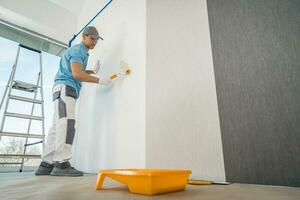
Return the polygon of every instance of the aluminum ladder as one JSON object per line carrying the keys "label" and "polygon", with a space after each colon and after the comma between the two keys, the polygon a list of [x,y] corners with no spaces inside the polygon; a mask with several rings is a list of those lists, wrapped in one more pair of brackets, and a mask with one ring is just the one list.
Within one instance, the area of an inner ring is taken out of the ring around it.
{"label": "aluminum ladder", "polygon": [[[38,159],[42,156],[40,155],[30,155],[26,154],[27,147],[33,145],[37,144],[42,143],[44,149],[45,128],[44,127],[44,110],[43,89],[42,56],[41,51],[32,48],[21,44],[19,44],[16,59],[14,64],[3,96],[1,101],[0,108],[1,111],[5,98],[6,100],[3,116],[0,129],[0,141],[2,136],[17,137],[26,138],[23,150],[23,154],[0,154],[0,158],[9,158],[22,159],[22,162],[0,162],[0,164],[5,165],[20,165],[20,172],[24,171],[23,170],[25,158]],[[21,48],[23,48],[39,54],[39,70],[37,84],[33,84],[15,80],[15,75],[18,63]],[[6,117],[16,118],[29,119],[29,121],[26,133],[11,132],[3,131],[4,126]],[[18,113],[7,112],[9,105],[9,100],[14,100],[28,103],[32,103],[31,111],[30,115]],[[42,121],[42,134],[30,134],[30,129],[32,120],[37,120]],[[35,94],[33,98],[24,97],[20,96],[12,95],[12,90],[19,90]],[[40,103],[41,107],[41,116],[33,116],[35,105]],[[28,143],[28,138],[37,138],[42,140],[32,143]],[[40,100],[36,98],[39,90],[40,92]]]}

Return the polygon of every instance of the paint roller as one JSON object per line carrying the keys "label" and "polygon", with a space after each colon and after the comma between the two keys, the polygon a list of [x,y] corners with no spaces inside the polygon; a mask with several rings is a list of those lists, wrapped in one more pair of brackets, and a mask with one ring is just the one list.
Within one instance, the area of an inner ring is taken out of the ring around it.
{"label": "paint roller", "polygon": [[122,72],[114,74],[109,78],[112,80],[113,80],[120,76],[124,76],[129,75],[131,74],[131,70],[126,62],[122,61],[121,61],[120,65],[122,70]]}

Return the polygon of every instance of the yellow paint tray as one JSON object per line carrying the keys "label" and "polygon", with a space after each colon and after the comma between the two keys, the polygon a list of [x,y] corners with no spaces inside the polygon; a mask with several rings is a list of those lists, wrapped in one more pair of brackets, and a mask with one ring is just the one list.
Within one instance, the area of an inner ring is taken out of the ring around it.
{"label": "yellow paint tray", "polygon": [[96,185],[96,190],[102,189],[105,177],[108,177],[112,179],[120,182],[128,186],[130,192],[135,193],[147,195],[152,195],[164,193],[184,190],[188,180],[189,175],[191,174],[191,170],[179,170],[157,169],[117,169],[113,170],[103,170],[99,171],[97,180]]}

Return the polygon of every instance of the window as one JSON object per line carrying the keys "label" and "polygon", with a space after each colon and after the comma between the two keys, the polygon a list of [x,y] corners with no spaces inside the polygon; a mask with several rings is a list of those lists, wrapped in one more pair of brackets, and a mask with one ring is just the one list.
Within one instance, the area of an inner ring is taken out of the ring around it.
{"label": "window", "polygon": [[[43,82],[45,125],[45,135],[51,126],[53,111],[52,95],[51,93],[54,77],[59,65],[60,57],[46,52],[42,52]],[[0,37],[0,98],[2,99],[11,71],[15,61],[19,44],[17,42]],[[18,80],[36,84],[39,70],[39,54],[25,49],[21,48],[19,59],[15,76],[15,80]],[[25,142],[25,138],[8,137],[3,136],[0,141],[0,154],[23,154],[23,149]],[[11,118],[7,117],[3,131],[27,133],[28,121],[30,120],[26,119]],[[8,111],[26,114],[30,114],[32,103],[29,103],[11,100],[8,107]],[[21,165],[1,165],[1,162],[19,162],[23,159],[14,159],[0,158],[0,171],[18,171]],[[42,134],[42,122],[33,120],[32,123],[30,133],[35,134]],[[38,159],[25,159],[24,170],[33,170],[32,166],[37,166],[41,160]],[[28,146],[26,153],[29,154],[41,154],[42,150],[42,144]],[[33,97],[33,94],[20,91],[14,90],[14,94],[20,96]],[[36,103],[34,115],[41,116],[41,106]],[[28,143],[38,142],[41,139],[29,139]],[[5,102],[1,109],[1,116],[0,123],[2,120]],[[38,93],[37,97],[39,98],[40,94]]]}

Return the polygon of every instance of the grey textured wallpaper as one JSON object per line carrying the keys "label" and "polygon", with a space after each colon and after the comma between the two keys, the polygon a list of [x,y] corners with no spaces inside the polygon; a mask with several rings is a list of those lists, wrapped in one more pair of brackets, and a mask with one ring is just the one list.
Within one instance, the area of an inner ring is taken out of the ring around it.
{"label": "grey textured wallpaper", "polygon": [[300,0],[207,0],[213,55],[222,138],[226,177],[228,181],[250,183],[279,185],[300,186]]}

